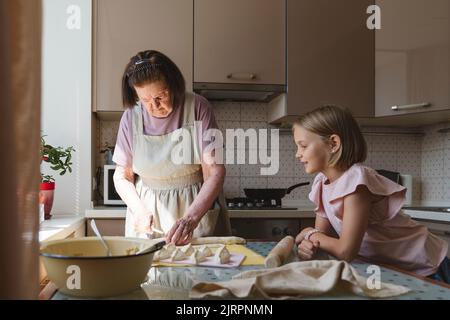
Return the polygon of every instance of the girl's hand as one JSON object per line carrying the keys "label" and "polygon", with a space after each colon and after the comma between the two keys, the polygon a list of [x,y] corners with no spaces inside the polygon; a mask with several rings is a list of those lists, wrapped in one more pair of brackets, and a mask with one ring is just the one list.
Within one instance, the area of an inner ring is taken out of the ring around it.
{"label": "girl's hand", "polygon": [[296,236],[295,241],[295,243],[298,245],[303,241],[305,236],[307,232],[315,228],[309,227],[308,227],[304,229]]}
{"label": "girl's hand", "polygon": [[199,222],[199,220],[195,218],[191,215],[187,215],[176,221],[174,225],[166,235],[166,243],[173,243],[178,246],[187,244],[192,240],[193,233]]}
{"label": "girl's hand", "polygon": [[147,213],[141,213],[137,214],[134,220],[134,227],[136,232],[141,233],[148,233],[148,234],[152,233],[152,231],[151,227],[153,223],[153,214],[149,212],[145,212]]}
{"label": "girl's hand", "polygon": [[308,240],[305,239],[304,238],[298,246],[298,255],[301,260],[312,260],[320,247],[320,243],[317,241],[312,242]]}

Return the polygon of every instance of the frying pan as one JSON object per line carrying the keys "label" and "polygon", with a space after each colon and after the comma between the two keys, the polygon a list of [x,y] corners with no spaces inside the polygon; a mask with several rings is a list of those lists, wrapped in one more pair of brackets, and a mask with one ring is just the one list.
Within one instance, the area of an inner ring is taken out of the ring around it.
{"label": "frying pan", "polygon": [[258,189],[254,189],[244,188],[245,196],[251,199],[281,199],[287,194],[288,194],[294,189],[301,186],[305,186],[311,184],[308,182],[303,182],[291,186],[285,189],[281,188]]}

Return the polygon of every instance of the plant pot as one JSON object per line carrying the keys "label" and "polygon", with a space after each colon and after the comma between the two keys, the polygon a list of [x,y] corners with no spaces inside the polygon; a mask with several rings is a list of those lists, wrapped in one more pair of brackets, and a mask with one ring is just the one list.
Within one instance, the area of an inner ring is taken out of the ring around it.
{"label": "plant pot", "polygon": [[54,197],[55,186],[55,182],[44,182],[40,184],[40,196],[44,205],[45,220],[47,220],[51,218],[51,211],[53,203]]}

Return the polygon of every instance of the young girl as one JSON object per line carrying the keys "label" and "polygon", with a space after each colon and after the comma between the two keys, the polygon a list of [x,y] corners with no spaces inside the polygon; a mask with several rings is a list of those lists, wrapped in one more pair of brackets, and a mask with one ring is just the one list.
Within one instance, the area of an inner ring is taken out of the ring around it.
{"label": "young girl", "polygon": [[[359,255],[374,263],[384,263],[410,271],[422,276],[428,276],[441,281],[450,282],[450,261],[446,256],[448,244],[443,240],[428,232],[427,228],[415,222],[402,212],[406,189],[379,174],[374,170],[363,165],[366,158],[367,146],[357,123],[350,113],[337,107],[326,106],[315,110],[299,118],[293,126],[294,139],[298,149],[296,157],[304,166],[306,173],[311,174],[317,173],[309,197],[316,205],[315,211],[316,215],[315,228],[305,228],[296,238],[299,257],[304,260],[313,259],[318,248],[341,260],[350,261]],[[333,236],[334,231],[337,237]]]}

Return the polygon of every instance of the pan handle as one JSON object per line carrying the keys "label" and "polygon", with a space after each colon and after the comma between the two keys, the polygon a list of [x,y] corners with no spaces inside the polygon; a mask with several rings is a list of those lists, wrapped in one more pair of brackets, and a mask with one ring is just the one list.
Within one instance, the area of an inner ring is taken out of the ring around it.
{"label": "pan handle", "polygon": [[289,187],[286,190],[286,194],[288,194],[294,189],[301,186],[305,186],[310,184],[310,182],[302,182],[304,183],[299,183]]}

